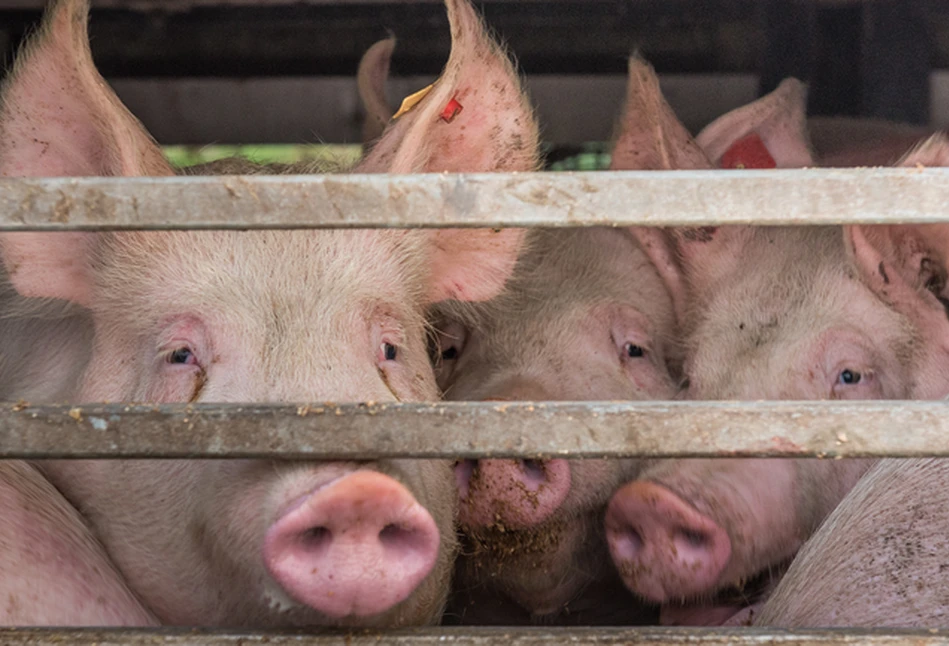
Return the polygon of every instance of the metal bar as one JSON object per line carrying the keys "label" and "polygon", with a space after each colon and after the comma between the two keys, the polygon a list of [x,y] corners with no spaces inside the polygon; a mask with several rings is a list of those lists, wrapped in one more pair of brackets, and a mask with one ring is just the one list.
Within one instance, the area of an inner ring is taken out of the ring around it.
{"label": "metal bar", "polygon": [[659,226],[727,224],[810,224],[928,222],[949,221],[949,169],[861,169],[488,174],[257,176],[152,178],[57,178],[0,180],[0,230],[227,228],[231,229],[485,226],[539,226],[636,225]]}
{"label": "metal bar", "polygon": [[218,404],[140,406],[112,405],[30,407],[22,404],[0,406],[0,458],[149,458],[154,457],[371,459],[381,457],[463,458],[500,457],[683,457],[782,456],[786,457],[949,456],[949,402],[822,402],[516,402],[268,405]]}
{"label": "metal bar", "polygon": [[337,632],[319,635],[303,632],[224,632],[178,629],[141,630],[61,629],[0,629],[0,643],[36,646],[60,646],[64,643],[75,645],[127,646],[284,646],[310,644],[317,646],[447,646],[487,646],[501,643],[512,646],[598,646],[635,644],[639,646],[762,646],[766,644],[782,646],[943,646],[949,643],[949,632],[937,630],[821,630],[799,631],[752,629],[623,628],[492,628],[465,627],[461,628],[433,628],[384,632],[361,631],[350,633]]}

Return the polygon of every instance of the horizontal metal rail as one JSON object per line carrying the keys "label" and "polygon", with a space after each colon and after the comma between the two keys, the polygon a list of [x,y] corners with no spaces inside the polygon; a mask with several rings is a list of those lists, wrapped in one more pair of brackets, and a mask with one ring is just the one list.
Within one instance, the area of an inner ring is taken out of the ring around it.
{"label": "horizontal metal rail", "polygon": [[316,635],[311,632],[226,632],[173,629],[146,630],[52,629],[0,629],[0,643],[36,646],[88,645],[107,646],[119,645],[138,646],[334,646],[487,646],[497,644],[513,646],[615,646],[633,644],[641,646],[857,646],[946,646],[949,642],[949,631],[929,630],[828,630],[794,631],[751,629],[609,628],[480,628],[465,627],[374,632],[365,631]]}
{"label": "horizontal metal rail", "polygon": [[0,458],[152,458],[156,457],[372,459],[382,457],[463,458],[502,457],[712,457],[753,456],[816,457],[949,456],[949,402],[610,402],[359,404],[260,405],[226,404],[139,406],[115,405],[30,407],[24,404],[5,404],[0,407]]}
{"label": "horizontal metal rail", "polygon": [[146,229],[217,228],[233,229],[296,228],[645,225],[654,226],[747,224],[810,224],[928,222],[949,222],[949,169],[888,169],[815,169],[793,170],[482,174],[262,176],[147,178],[57,178],[0,180],[0,230]]}

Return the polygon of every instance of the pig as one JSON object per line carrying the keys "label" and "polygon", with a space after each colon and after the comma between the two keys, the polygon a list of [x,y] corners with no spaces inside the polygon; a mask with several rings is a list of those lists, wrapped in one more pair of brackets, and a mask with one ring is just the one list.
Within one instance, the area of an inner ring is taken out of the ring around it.
{"label": "pig", "polygon": [[[513,268],[524,234],[516,229],[366,230],[3,233],[0,254],[11,285],[24,298],[59,299],[88,312],[93,328],[87,365],[66,395],[74,401],[210,402],[417,401],[437,399],[437,388],[426,350],[425,307],[445,299],[482,301],[497,295]],[[126,586],[156,620],[166,625],[283,626],[403,626],[438,621],[448,590],[456,544],[454,528],[457,500],[451,464],[446,461],[380,460],[360,463],[259,460],[154,460],[43,460],[34,465],[80,514]],[[61,0],[51,7],[40,29],[19,58],[0,95],[0,176],[172,175],[160,149],[99,76],[90,56],[86,31],[88,2]],[[356,170],[366,172],[533,170],[538,164],[537,127],[513,69],[466,0],[446,0],[453,48],[443,75],[424,99],[394,123]],[[42,576],[44,566],[29,559],[18,566]]]}
{"label": "pig", "polygon": [[[654,270],[628,231],[606,228],[533,230],[511,280],[502,295],[480,304],[446,300],[431,315],[436,333],[433,355],[439,387],[450,400],[532,400],[665,399],[677,392],[667,358],[674,327],[671,302]],[[650,620],[655,614],[644,608],[637,618],[629,611],[637,603],[623,587],[610,563],[602,531],[602,515],[611,490],[635,473],[635,460],[503,460],[461,461],[455,468],[461,499],[462,549],[455,590],[444,621],[465,624],[627,623]],[[645,111],[636,84],[623,124],[636,122]],[[363,95],[384,96],[385,75],[361,79]],[[392,55],[387,41],[379,42],[363,58]],[[642,149],[657,143],[643,140]]]}
{"label": "pig", "polygon": [[22,461],[0,460],[0,515],[4,520],[0,528],[0,596],[5,601],[0,607],[0,625],[153,626],[158,622],[142,605],[128,588],[101,545],[78,513],[36,468]]}
{"label": "pig", "polygon": [[[498,298],[469,307],[449,302],[440,308],[435,319],[437,380],[449,400],[591,400],[670,399],[678,389],[668,365],[674,324],[671,301],[655,271],[627,230],[591,228],[533,231],[508,288]],[[601,525],[605,505],[612,490],[636,472],[635,460],[515,460],[460,461],[455,470],[461,498],[460,519],[464,535],[454,599],[449,616],[463,623],[635,623],[649,620],[653,616],[625,594],[610,564]],[[498,608],[512,601],[528,616],[494,615]]]}
{"label": "pig", "polygon": [[787,627],[842,627],[949,628],[947,613],[946,559],[949,549],[946,528],[949,524],[949,459],[886,459],[878,462],[857,484],[809,541],[805,544],[755,621],[755,625]]}
{"label": "pig", "polygon": [[909,124],[891,122],[880,119],[861,119],[845,117],[813,117],[808,120],[808,128],[815,153],[822,167],[890,166],[896,163],[912,149],[936,133],[933,129]]}
{"label": "pig", "polygon": [[[749,167],[762,168],[885,166],[893,165],[934,133],[933,129],[875,119],[861,119],[845,117],[806,117],[807,87],[796,78],[787,78],[765,98],[733,111],[711,123],[696,136],[696,140],[716,167],[735,168],[744,166],[739,157],[751,155]],[[764,138],[770,142],[767,148],[778,152],[779,157],[777,161],[764,151],[749,129],[754,122],[756,114],[770,114],[767,124],[762,124]]]}
{"label": "pig", "polygon": [[[715,227],[637,230],[640,243],[653,260],[672,295],[684,347],[684,372],[688,398],[727,400],[792,399],[935,399],[949,393],[949,322],[946,317],[947,233],[945,226],[908,226],[784,227]],[[756,601],[757,585],[768,583],[864,473],[873,461],[721,459],[715,460],[666,460],[644,465],[639,477],[613,494],[605,521],[612,556],[628,587],[651,602],[663,603],[662,623],[721,623]],[[802,110],[798,112],[795,129],[763,127],[771,117],[787,120],[779,111],[745,115],[764,124],[752,128],[779,168],[786,154],[807,149]],[[934,161],[933,146],[923,147],[900,162],[907,166]],[[797,131],[793,147],[781,143]],[[738,138],[749,129],[735,126]]]}
{"label": "pig", "polygon": [[[475,304],[449,302],[439,307],[434,320],[437,334],[436,377],[448,400],[599,400],[670,399],[678,389],[668,365],[674,325],[671,301],[653,267],[626,229],[597,228],[532,231],[508,287],[497,299]],[[651,620],[653,612],[631,612],[637,602],[625,591],[610,563],[601,522],[610,492],[635,474],[637,461],[601,459],[567,460],[492,459],[460,462],[455,469],[461,497],[460,516],[463,534],[455,594],[448,616],[462,623],[512,623],[511,612],[497,617],[497,606],[517,604],[525,613],[519,622],[558,623],[631,623]]]}
{"label": "pig", "polygon": [[0,276],[0,401],[20,400],[65,403],[62,396],[79,377],[88,357],[93,333],[92,322],[86,311],[63,302],[51,302],[20,297],[5,276]]}

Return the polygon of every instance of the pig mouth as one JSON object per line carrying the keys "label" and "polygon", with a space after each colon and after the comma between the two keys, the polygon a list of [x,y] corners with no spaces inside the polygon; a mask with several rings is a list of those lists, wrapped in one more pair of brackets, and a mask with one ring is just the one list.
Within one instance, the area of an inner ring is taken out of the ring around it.
{"label": "pig mouth", "polygon": [[668,603],[661,606],[659,622],[662,625],[698,626],[741,625],[750,626],[754,618],[754,613],[767,599],[790,565],[792,558],[778,564],[767,568],[747,580],[721,589],[708,599],[681,604]]}
{"label": "pig mouth", "polygon": [[544,623],[543,617],[558,614],[587,586],[601,575],[599,563],[607,562],[605,557],[586,559],[581,563],[576,562],[577,555],[582,552],[592,518],[583,515],[568,519],[558,518],[528,530],[511,530],[498,524],[463,533],[461,537],[464,565],[459,573],[463,582],[479,585],[484,582],[530,614],[533,622]]}
{"label": "pig mouth", "polygon": [[500,522],[474,529],[468,529],[463,535],[464,552],[476,563],[494,563],[496,571],[492,573],[495,577],[500,574],[505,564],[515,560],[526,558],[546,560],[544,556],[555,555],[561,551],[561,546],[572,534],[569,525],[560,518],[529,529],[510,529]]}

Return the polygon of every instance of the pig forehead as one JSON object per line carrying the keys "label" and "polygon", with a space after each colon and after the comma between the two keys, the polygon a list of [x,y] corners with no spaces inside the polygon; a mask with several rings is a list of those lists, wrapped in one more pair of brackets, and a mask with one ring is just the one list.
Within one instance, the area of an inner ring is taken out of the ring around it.
{"label": "pig forehead", "polygon": [[427,278],[427,248],[421,236],[395,231],[297,231],[274,231],[141,232],[109,235],[100,246],[96,275],[98,292],[108,299],[121,299],[128,303],[207,308],[237,309],[266,303],[289,312],[319,311],[352,303],[380,302],[394,309],[416,309]]}
{"label": "pig forehead", "polygon": [[[774,370],[784,371],[809,365],[820,358],[821,352],[832,344],[845,338],[856,340],[862,338],[867,347],[883,353],[899,348],[915,336],[907,319],[888,307],[857,279],[835,270],[826,269],[809,274],[813,281],[788,280],[785,285],[775,284],[772,289],[748,289],[748,285],[737,284],[730,289],[724,289],[718,298],[710,304],[704,317],[689,339],[690,366],[696,375],[707,377],[719,371],[722,379],[735,378],[741,367],[747,365],[762,375]],[[902,360],[905,353],[900,349],[897,359]]]}
{"label": "pig forehead", "polygon": [[534,232],[528,240],[528,252],[506,292],[506,298],[519,302],[518,309],[530,311],[569,310],[598,303],[618,302],[634,306],[658,318],[671,317],[671,299],[654,267],[627,230],[595,227],[582,229],[564,229]]}

